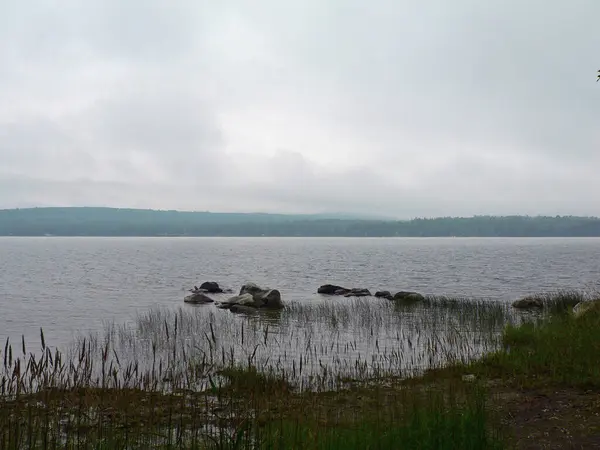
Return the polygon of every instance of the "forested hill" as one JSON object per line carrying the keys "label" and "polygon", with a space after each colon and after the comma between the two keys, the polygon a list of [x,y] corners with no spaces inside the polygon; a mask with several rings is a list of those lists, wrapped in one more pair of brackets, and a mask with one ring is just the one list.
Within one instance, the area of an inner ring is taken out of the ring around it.
{"label": "forested hill", "polygon": [[566,216],[548,217],[508,216],[503,217],[485,216],[458,218],[415,219],[410,221],[368,220],[338,216],[222,213],[165,211],[106,208],[32,208],[22,209],[0,210],[0,236],[42,236],[46,235],[63,236],[281,236],[416,237],[452,236],[463,237],[572,237],[583,237],[600,236],[600,218]]}

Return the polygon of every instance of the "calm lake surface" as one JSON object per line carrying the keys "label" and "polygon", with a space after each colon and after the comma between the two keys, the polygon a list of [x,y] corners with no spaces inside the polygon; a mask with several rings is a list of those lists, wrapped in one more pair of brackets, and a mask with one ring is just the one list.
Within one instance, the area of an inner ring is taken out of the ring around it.
{"label": "calm lake surface", "polygon": [[494,301],[507,302],[525,294],[558,289],[584,289],[597,284],[600,277],[600,238],[518,238],[416,238],[409,239],[301,238],[0,238],[0,339],[19,340],[22,334],[39,343],[39,328],[43,327],[47,342],[54,345],[67,344],[77,334],[101,329],[105,322],[125,323],[156,306],[171,308],[183,307],[183,299],[187,289],[210,279],[237,291],[244,282],[250,281],[281,290],[285,302],[322,302],[328,300],[316,294],[317,286],[328,282],[353,287],[365,287],[373,290],[413,290],[426,294],[488,298]]}

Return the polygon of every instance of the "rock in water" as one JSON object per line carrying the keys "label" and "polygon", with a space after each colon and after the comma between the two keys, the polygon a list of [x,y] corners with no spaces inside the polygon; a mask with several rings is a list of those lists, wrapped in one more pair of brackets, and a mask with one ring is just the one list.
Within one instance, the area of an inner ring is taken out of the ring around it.
{"label": "rock in water", "polygon": [[262,288],[254,283],[247,283],[241,288],[240,292],[244,295],[251,295],[254,301],[254,306],[258,308],[280,309],[283,308],[280,291],[276,289]]}
{"label": "rock in water", "polygon": [[342,296],[343,296],[351,292],[351,290],[349,289],[343,288],[335,291],[333,295]]}
{"label": "rock in water", "polygon": [[512,304],[513,307],[519,309],[530,309],[543,308],[544,306],[543,300],[541,298],[533,296],[529,296],[515,301]]}
{"label": "rock in water", "polygon": [[199,289],[204,291],[208,293],[222,293],[224,289],[220,288],[220,287],[218,283],[213,281],[208,281],[210,282],[206,282],[202,283]]}
{"label": "rock in water", "polygon": [[[340,286],[330,284],[326,284],[319,287],[317,292],[320,294],[331,295],[343,295],[348,292],[350,291],[350,290]],[[336,293],[343,290],[344,294],[340,294]]]}
{"label": "rock in water", "polygon": [[232,297],[220,303],[218,306],[223,309],[229,309],[233,305],[240,305],[253,307],[257,307],[256,303],[253,296],[248,293]]}
{"label": "rock in water", "polygon": [[254,295],[255,294],[264,291],[263,289],[256,284],[254,283],[250,282],[243,285],[240,291],[240,295],[246,294],[246,293]]}
{"label": "rock in water", "polygon": [[353,289],[343,295],[346,297],[361,297],[370,296],[372,295],[368,289],[355,288]]}
{"label": "rock in water", "polygon": [[254,307],[241,305],[237,304],[233,304],[230,308],[230,311],[234,313],[254,314],[258,312],[258,309]]}
{"label": "rock in water", "polygon": [[263,289],[252,283],[244,285],[241,290],[243,292],[241,295],[233,297],[217,305],[221,308],[227,308],[233,310],[232,305],[257,308],[278,309],[283,308],[280,291],[275,289]]}
{"label": "rock in water", "polygon": [[394,299],[393,298],[392,294],[388,291],[378,291],[375,293],[375,297],[380,298],[384,298],[390,300]]}
{"label": "rock in water", "polygon": [[426,298],[423,295],[415,292],[400,291],[393,296],[393,300],[400,301],[408,303],[422,301]]}
{"label": "rock in water", "polygon": [[184,302],[194,304],[199,304],[212,303],[215,301],[203,293],[198,292],[187,296],[184,298]]}
{"label": "rock in water", "polygon": [[259,304],[259,307],[273,309],[279,309],[283,308],[280,291],[275,289],[260,292],[254,295],[255,302]]}

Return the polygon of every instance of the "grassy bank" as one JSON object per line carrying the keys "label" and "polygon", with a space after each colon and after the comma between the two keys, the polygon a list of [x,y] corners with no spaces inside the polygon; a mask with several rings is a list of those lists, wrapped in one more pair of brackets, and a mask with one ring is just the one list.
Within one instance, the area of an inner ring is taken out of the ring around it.
{"label": "grassy bank", "polygon": [[[553,395],[560,393],[561,404],[576,403],[581,414],[576,421],[563,419],[571,444],[600,436],[600,397],[600,314],[592,313],[576,319],[570,311],[575,298],[564,293],[547,296],[544,312],[515,314],[503,306],[484,301],[429,298],[421,306],[361,301],[344,304],[292,305],[275,318],[253,319],[201,315],[188,311],[152,311],[140,317],[134,328],[109,327],[104,335],[82,339],[66,354],[47,347],[41,332],[39,350],[29,351],[22,341],[17,347],[8,341],[1,353],[3,364],[0,407],[0,448],[5,449],[119,449],[123,448],[274,449],[474,449],[528,447],[524,434],[545,433],[546,422],[536,422],[539,429],[532,430],[515,421],[536,394],[545,395],[539,411],[552,410]],[[565,443],[550,432],[549,443]]]}

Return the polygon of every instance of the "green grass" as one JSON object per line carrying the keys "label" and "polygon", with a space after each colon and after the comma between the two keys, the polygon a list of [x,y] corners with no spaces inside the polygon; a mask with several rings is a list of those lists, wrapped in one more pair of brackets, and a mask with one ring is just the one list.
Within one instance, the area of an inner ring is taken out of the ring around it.
{"label": "green grass", "polygon": [[501,378],[507,380],[512,380],[520,385],[530,387],[551,385],[578,388],[600,388],[600,314],[595,310],[577,319],[571,312],[563,310],[563,312],[553,314],[546,320],[539,322],[527,322],[519,326],[509,325],[505,329],[502,341],[504,348],[470,364],[459,368],[461,372],[476,374],[490,378]]}
{"label": "green grass", "polygon": [[488,427],[484,392],[476,392],[470,395],[466,404],[447,407],[440,394],[432,394],[420,405],[412,406],[408,412],[410,417],[405,421],[393,421],[379,416],[376,421],[372,418],[351,427],[329,426],[316,423],[308,424],[299,422],[277,424],[268,431],[266,437],[258,448],[266,450],[279,449],[351,450],[388,449],[466,449],[503,449],[502,441]]}
{"label": "green grass", "polygon": [[217,373],[228,381],[223,389],[228,389],[238,394],[243,393],[259,394],[274,393],[288,393],[292,391],[292,387],[290,383],[283,378],[271,373],[266,373],[260,372],[253,366],[248,366],[244,367],[238,366],[224,368]]}
{"label": "green grass", "polygon": [[[0,424],[5,426],[0,434],[0,449],[129,449],[133,448],[182,449],[398,449],[471,449],[502,448],[502,444],[488,421],[485,392],[476,386],[462,392],[454,391],[450,393],[438,390],[382,392],[377,389],[312,395],[287,393],[287,397],[276,401],[279,392],[249,400],[247,386],[243,386],[242,395],[229,387],[213,394],[152,395],[139,391],[116,390],[78,391],[46,393],[5,406],[0,416]],[[254,377],[253,370],[247,375],[237,368],[233,377],[247,379]],[[356,404],[342,401],[344,396]]]}

